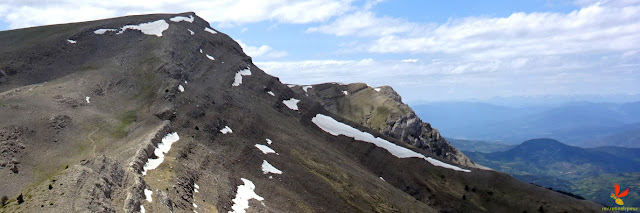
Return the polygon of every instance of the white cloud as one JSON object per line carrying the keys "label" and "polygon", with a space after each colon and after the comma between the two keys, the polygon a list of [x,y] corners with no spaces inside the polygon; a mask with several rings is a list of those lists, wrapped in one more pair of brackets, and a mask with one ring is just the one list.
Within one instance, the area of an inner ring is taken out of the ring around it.
{"label": "white cloud", "polygon": [[375,60],[371,59],[355,60],[320,60],[277,62],[255,62],[261,69],[270,74],[279,77],[284,83],[305,84],[314,84],[328,82],[364,82],[373,86],[388,85],[399,91],[405,101],[467,100],[472,99],[486,99],[496,96],[515,96],[561,94],[590,94],[616,94],[626,91],[640,91],[640,86],[636,82],[640,81],[640,72],[629,72],[630,67],[620,66],[610,61],[591,60],[578,57],[566,58],[544,57],[514,58],[488,60],[474,60],[444,59],[422,60],[412,63],[395,60]]}
{"label": "white cloud", "polygon": [[155,13],[177,13],[189,11],[193,11],[206,20],[224,25],[228,25],[268,21],[274,21],[284,23],[308,23],[325,21],[332,17],[343,14],[352,8],[352,0],[308,0],[304,1],[288,0],[271,1],[251,0],[222,0],[218,1],[198,0],[143,0],[139,1],[121,0],[99,1],[82,1],[68,0],[46,1],[5,0],[0,3],[0,19],[8,23],[10,28],[20,28],[40,25],[84,21],[134,14]]}
{"label": "white cloud", "polygon": [[419,59],[404,59],[402,60],[401,61],[401,62],[410,63],[415,63],[419,61]]}
{"label": "white cloud", "polygon": [[387,17],[379,17],[369,11],[360,11],[345,15],[326,25],[308,28],[307,32],[319,32],[341,36],[371,37],[375,39],[367,44],[361,44],[358,48],[362,51],[377,53],[441,53],[481,59],[535,56],[582,54],[635,50],[640,49],[640,6],[637,1],[613,1],[593,3],[580,9],[567,13],[514,13],[507,17],[470,17],[451,20],[444,24],[418,23]]}
{"label": "white cloud", "polygon": [[1,5],[7,8],[5,12],[1,15],[4,22],[8,23],[10,28],[20,28],[41,25],[46,25],[71,22],[75,22],[98,19],[116,16],[116,13],[107,9],[91,6],[85,6],[80,10],[70,9],[70,7],[60,6],[49,7],[45,10],[38,8],[26,6],[22,7],[13,7],[9,5]]}
{"label": "white cloud", "polygon": [[246,44],[240,40],[236,40],[246,54],[256,59],[265,58],[269,59],[270,58],[279,58],[287,56],[289,54],[285,51],[283,51],[275,50],[271,47],[267,45],[255,46],[251,46]]}
{"label": "white cloud", "polygon": [[402,33],[410,31],[418,25],[411,23],[406,20],[387,17],[376,17],[375,14],[369,11],[359,11],[352,14],[345,15],[340,17],[330,24],[317,27],[311,27],[307,29],[307,32],[320,32],[340,36],[352,35],[361,36],[375,36],[373,37],[391,35],[397,33]]}

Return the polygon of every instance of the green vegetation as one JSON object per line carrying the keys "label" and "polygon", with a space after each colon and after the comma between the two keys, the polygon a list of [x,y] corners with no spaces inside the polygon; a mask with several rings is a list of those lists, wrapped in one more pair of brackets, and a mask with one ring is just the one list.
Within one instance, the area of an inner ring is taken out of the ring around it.
{"label": "green vegetation", "polygon": [[293,149],[292,153],[294,158],[304,166],[311,173],[325,182],[337,193],[340,198],[359,212],[398,212],[397,208],[391,205],[380,196],[376,193],[372,193],[364,188],[363,186],[354,184],[351,177],[350,177],[344,172],[337,170],[339,167],[327,165],[313,159]]}
{"label": "green vegetation", "polygon": [[371,126],[375,128],[379,128],[386,124],[387,117],[388,119],[392,113],[392,111],[388,108],[384,106],[380,106],[380,107],[375,108],[375,110],[371,117],[369,123],[370,121]]}
{"label": "green vegetation", "polygon": [[566,180],[574,179],[603,174],[619,173],[640,171],[640,162],[636,162],[627,156],[618,156],[605,152],[589,149],[585,149],[564,144],[552,139],[534,139],[525,142],[509,150],[502,152],[485,153],[471,152],[466,153],[474,162],[514,175],[529,175],[540,176],[561,177]]}
{"label": "green vegetation", "polygon": [[20,204],[24,203],[24,199],[22,194],[20,194],[16,199],[18,203],[19,204]]}
{"label": "green vegetation", "polygon": [[138,65],[133,69],[137,78],[136,79],[136,84],[140,85],[140,89],[138,93],[132,97],[134,99],[143,98],[143,100],[148,100],[153,97],[154,92],[155,88],[159,85],[159,81],[156,79],[155,74],[151,71],[155,70],[155,66],[159,65],[161,61],[159,57],[151,56],[140,61]]}
{"label": "green vegetation", "polygon": [[629,192],[628,196],[621,198],[626,206],[640,207],[640,172],[636,172],[634,173],[605,174],[603,175],[582,178],[572,181],[574,185],[572,188],[572,193],[580,195],[588,199],[610,206],[618,206],[612,198],[610,198],[610,194],[614,192],[614,183],[617,183],[621,186],[622,190],[629,188]]}
{"label": "green vegetation", "polygon": [[[348,119],[354,122],[363,124],[372,129],[378,130],[386,126],[387,119],[397,117],[406,114],[409,109],[401,103],[394,100],[384,95],[380,95],[372,89],[364,89],[350,95],[349,98],[344,98],[336,100],[337,111],[339,115]],[[366,85],[358,85],[363,87]]]}
{"label": "green vegetation", "polygon": [[86,64],[78,68],[78,71],[82,72],[87,71],[96,70],[100,68],[99,66],[92,64]]}
{"label": "green vegetation", "polygon": [[127,135],[127,128],[129,125],[137,120],[137,116],[138,110],[130,110],[119,116],[119,120],[120,124],[117,127],[111,134],[112,137],[117,138],[122,138]]}
{"label": "green vegetation", "polygon": [[509,174],[522,181],[531,183],[569,194],[577,195],[609,206],[618,206],[609,196],[613,190],[613,183],[617,183],[624,187],[630,188],[629,195],[623,199],[626,206],[640,206],[640,164],[639,160],[640,154],[637,149],[623,148],[599,148],[585,149],[566,145],[551,139],[534,139],[506,151],[489,153],[471,152],[466,153],[473,161]]}
{"label": "green vegetation", "polygon": [[1,199],[0,197],[0,207],[4,207],[6,204],[8,200],[8,198],[5,194],[4,197],[3,195]]}

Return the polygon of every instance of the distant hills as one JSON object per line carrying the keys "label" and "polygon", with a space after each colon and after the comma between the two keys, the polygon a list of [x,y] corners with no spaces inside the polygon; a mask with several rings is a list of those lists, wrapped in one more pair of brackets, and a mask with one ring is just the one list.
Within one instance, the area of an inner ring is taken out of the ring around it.
{"label": "distant hills", "polygon": [[631,149],[623,155],[615,155],[616,148],[609,148],[608,150],[592,149],[586,149],[567,145],[553,139],[535,139],[526,141],[519,145],[505,151],[489,153],[467,152],[470,158],[476,162],[489,167],[512,174],[520,175],[552,176],[556,177],[577,178],[587,176],[593,176],[608,173],[619,173],[640,171],[640,162],[634,159],[640,157],[640,149]]}
{"label": "distant hills", "polygon": [[470,140],[450,138],[445,138],[449,143],[458,149],[464,152],[476,152],[489,153],[494,152],[505,151],[512,148],[517,145],[510,145],[498,142],[482,141]]}
{"label": "distant hills", "polygon": [[[523,181],[580,195],[586,198],[610,205],[614,205],[613,199],[610,203],[608,195],[598,191],[613,190],[613,182],[609,181],[616,177],[620,180],[619,184],[627,185],[640,186],[640,148],[609,147],[583,148],[567,145],[553,139],[543,138],[528,140],[507,150],[489,153],[463,151],[475,162],[503,172],[508,173]],[[632,197],[640,198],[639,191],[631,191]],[[640,200],[636,199],[632,202],[640,202]]]}
{"label": "distant hills", "polygon": [[438,126],[443,135],[453,138],[492,141],[498,141],[509,144],[513,144],[533,138],[555,138],[568,144],[585,147],[608,146],[618,146],[640,148],[640,102],[622,103],[607,103],[573,102],[560,105],[512,107],[502,106],[484,103],[462,102],[443,102],[418,105],[412,107],[422,119],[429,120],[434,126]]}
{"label": "distant hills", "polygon": [[623,130],[617,132],[612,134],[595,138],[587,141],[582,144],[582,146],[589,147],[611,146],[628,147],[640,148],[640,125],[636,124],[637,125],[633,125],[626,127],[622,128]]}

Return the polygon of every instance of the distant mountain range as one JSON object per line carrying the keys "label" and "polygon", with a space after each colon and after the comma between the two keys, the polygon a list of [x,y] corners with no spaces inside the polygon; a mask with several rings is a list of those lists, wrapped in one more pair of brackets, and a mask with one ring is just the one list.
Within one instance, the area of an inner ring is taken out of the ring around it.
{"label": "distant mountain range", "polygon": [[[639,177],[639,175],[630,173],[640,172],[640,149],[636,148],[609,147],[583,148],[567,145],[553,139],[542,138],[526,141],[508,150],[489,153],[462,151],[475,162],[512,175],[520,180],[563,191],[572,192],[581,196],[606,204],[614,205],[613,200],[609,202],[608,194],[594,193],[602,188],[612,190],[613,184],[604,177],[618,176],[623,177]],[[619,184],[640,186],[640,179],[623,178]],[[632,197],[640,198],[639,191],[632,191]],[[640,204],[640,200],[636,199],[634,202]]]}
{"label": "distant mountain range", "polygon": [[482,141],[470,140],[450,138],[445,138],[449,143],[458,149],[464,152],[474,152],[489,153],[509,150],[517,145],[511,145],[498,142]]}
{"label": "distant mountain range", "polygon": [[489,153],[467,152],[470,158],[483,165],[512,174],[521,175],[552,176],[556,177],[577,178],[587,176],[593,176],[607,173],[640,172],[640,161],[636,161],[640,156],[640,149],[630,149],[625,151],[623,155],[616,155],[616,150],[625,148],[610,148],[601,150],[596,148],[588,149],[567,145],[553,139],[535,139],[526,141],[519,145],[505,151]]}
{"label": "distant mountain range", "polygon": [[453,138],[492,141],[498,141],[508,144],[513,144],[533,138],[554,138],[572,145],[585,147],[608,146],[616,146],[640,148],[640,102],[625,103],[621,104],[615,103],[602,103],[576,102],[560,105],[517,107],[509,107],[483,103],[463,102],[445,102],[417,105],[412,107],[422,119],[429,120],[434,126],[438,126],[443,135]]}

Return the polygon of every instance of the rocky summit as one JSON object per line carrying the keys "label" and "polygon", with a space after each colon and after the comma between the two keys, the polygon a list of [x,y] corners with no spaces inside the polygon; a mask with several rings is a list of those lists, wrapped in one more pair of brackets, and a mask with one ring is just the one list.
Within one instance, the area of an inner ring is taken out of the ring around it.
{"label": "rocky summit", "polygon": [[0,32],[0,114],[0,180],[1,212],[505,212],[599,212],[603,206],[516,180],[508,175],[477,165],[444,140],[437,130],[418,118],[390,87],[372,88],[363,84],[296,86],[286,85],[261,70],[232,38],[210,27],[208,22],[193,13],[131,16],[87,22],[36,27]]}
{"label": "rocky summit", "polygon": [[460,165],[475,168],[486,168],[473,162],[466,156],[448,143],[440,134],[438,130],[434,128],[428,123],[423,122],[410,107],[402,102],[401,96],[388,86],[373,88],[363,83],[344,84],[336,83],[327,83],[315,85],[295,85],[292,87],[295,92],[309,97],[317,101],[327,110],[337,115],[375,131],[382,133],[387,136],[400,140],[426,151],[429,154],[446,159]]}

